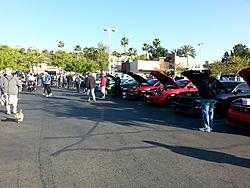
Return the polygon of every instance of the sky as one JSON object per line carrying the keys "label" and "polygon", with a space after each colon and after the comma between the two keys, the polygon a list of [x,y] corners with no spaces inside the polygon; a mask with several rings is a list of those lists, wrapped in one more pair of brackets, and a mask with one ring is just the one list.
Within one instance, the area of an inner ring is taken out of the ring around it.
{"label": "sky", "polygon": [[[143,53],[142,49],[143,43],[151,44],[156,37],[161,40],[161,46],[170,50],[177,49],[184,45],[192,45],[196,51],[196,58],[209,61],[220,60],[225,51],[230,51],[237,44],[243,44],[250,48],[250,0],[0,0],[0,45],[18,46],[26,48],[30,47],[50,50],[57,49],[58,41],[64,41],[66,50],[72,51],[76,45],[81,45],[81,47],[97,47],[98,43],[109,44],[109,33],[104,31],[104,28],[113,28],[117,31],[111,33],[111,47],[113,51],[124,52],[120,42],[123,37],[129,38],[129,43],[128,48],[133,47],[141,54]],[[204,43],[204,45],[198,46],[199,43]]]}

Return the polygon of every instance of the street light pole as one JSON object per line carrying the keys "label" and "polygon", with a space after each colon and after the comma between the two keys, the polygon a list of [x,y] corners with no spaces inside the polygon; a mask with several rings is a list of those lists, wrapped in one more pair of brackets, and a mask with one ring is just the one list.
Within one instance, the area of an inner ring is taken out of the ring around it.
{"label": "street light pole", "polygon": [[201,50],[203,44],[204,46],[204,43],[202,42],[197,44],[200,48],[199,51],[200,49],[200,70],[202,67],[202,48]]}
{"label": "street light pole", "polygon": [[110,73],[111,71],[112,73],[111,66],[111,54],[112,56],[111,52],[112,54],[111,45],[111,36],[112,32],[113,32],[117,31],[113,28],[104,28],[104,31],[108,32],[109,38],[109,48],[108,46],[109,52],[109,68],[108,68]]}

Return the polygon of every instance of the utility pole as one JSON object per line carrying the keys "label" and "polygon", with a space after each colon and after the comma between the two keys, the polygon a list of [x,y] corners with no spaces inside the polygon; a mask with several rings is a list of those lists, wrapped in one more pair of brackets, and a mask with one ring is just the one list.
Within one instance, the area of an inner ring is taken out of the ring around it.
{"label": "utility pole", "polygon": [[110,74],[112,72],[111,67],[111,57],[112,53],[111,46],[111,36],[112,32],[113,32],[117,31],[113,28],[104,28],[104,31],[107,32],[108,32],[109,40],[109,46],[108,44],[109,48],[108,46],[109,54],[109,65],[108,70]]}

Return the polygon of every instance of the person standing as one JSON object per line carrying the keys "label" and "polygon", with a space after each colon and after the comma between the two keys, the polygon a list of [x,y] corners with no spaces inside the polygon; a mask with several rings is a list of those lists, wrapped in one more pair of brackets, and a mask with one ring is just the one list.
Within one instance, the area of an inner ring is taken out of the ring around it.
{"label": "person standing", "polygon": [[[17,113],[18,95],[18,93],[21,88],[21,83],[17,77],[18,76],[13,75],[12,72],[12,68],[8,67],[6,69],[5,67],[5,72],[4,76],[1,77],[0,83],[0,87],[2,91],[4,97],[4,101],[6,110],[6,114]],[[12,106],[12,110],[11,112],[11,108]]]}
{"label": "person standing", "polygon": [[119,76],[118,75],[117,73],[115,76],[114,92],[114,97],[116,97],[120,96],[121,92],[120,90],[121,90],[120,86],[121,80]]}
{"label": "person standing", "polygon": [[211,71],[209,70],[204,70],[203,73],[202,73],[198,71],[194,71],[190,70],[191,71],[186,71],[181,74],[189,79],[197,86],[199,94],[201,98],[202,122],[203,120],[204,127],[198,129],[203,132],[211,132],[213,128],[213,124],[214,110],[216,102],[217,96],[223,93],[227,92],[227,90],[215,77],[211,76]]}
{"label": "person standing", "polygon": [[93,102],[96,102],[95,91],[96,84],[96,80],[93,74],[89,73],[89,74],[86,81],[86,85],[88,98],[88,102],[90,102],[90,91],[93,99]]}
{"label": "person standing", "polygon": [[101,98],[101,99],[105,99],[106,93],[106,80],[107,82],[106,77],[103,73],[100,84],[102,97]]}
{"label": "person standing", "polygon": [[67,74],[67,77],[68,89],[71,89],[73,85],[73,78],[70,72],[68,76]]}
{"label": "person standing", "polygon": [[52,96],[52,94],[51,87],[50,87],[52,79],[49,73],[47,72],[49,71],[45,71],[45,73],[43,77],[43,81],[44,89],[43,95],[45,95],[47,97]]}
{"label": "person standing", "polygon": [[79,74],[77,74],[75,80],[75,82],[78,94],[80,91],[80,89],[81,79]]}

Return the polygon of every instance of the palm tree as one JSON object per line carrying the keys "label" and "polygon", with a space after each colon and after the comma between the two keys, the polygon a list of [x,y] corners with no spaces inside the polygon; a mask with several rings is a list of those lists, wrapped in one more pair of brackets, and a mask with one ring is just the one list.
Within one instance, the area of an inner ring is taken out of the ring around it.
{"label": "palm tree", "polygon": [[58,47],[62,49],[63,49],[65,45],[64,42],[60,41],[59,40]]}
{"label": "palm tree", "polygon": [[117,59],[118,63],[120,58],[121,58],[121,54],[119,52],[115,51],[113,51],[112,55],[116,57],[117,57],[118,61]]}
{"label": "palm tree", "polygon": [[123,37],[121,41],[121,45],[124,46],[124,52],[126,55],[126,46],[127,46],[129,41],[128,38],[124,37]]}
{"label": "palm tree", "polygon": [[155,40],[154,38],[153,45],[156,49],[160,47],[160,45],[161,41],[157,38]]}
{"label": "palm tree", "polygon": [[82,49],[80,45],[76,45],[74,48],[74,53],[76,54],[77,58],[78,60],[79,58],[79,53],[80,53]]}
{"label": "palm tree", "polygon": [[146,52],[146,59],[148,60],[149,59],[149,55],[148,55],[150,48],[150,46],[148,44],[144,43],[142,49],[142,50]]}
{"label": "palm tree", "polygon": [[193,46],[189,45],[185,45],[180,48],[181,50],[181,54],[185,57],[187,58],[187,68],[189,67],[188,60],[189,55],[190,56],[194,58],[195,58],[196,54],[195,53],[195,48],[194,50]]}
{"label": "palm tree", "polygon": [[182,54],[182,53],[181,49],[173,49],[173,51],[172,49],[170,53],[173,54],[178,55],[176,56],[181,56]]}
{"label": "palm tree", "polygon": [[134,48],[129,48],[128,51],[128,55],[130,56],[131,60],[135,60],[133,59],[136,58],[137,54],[137,50]]}

